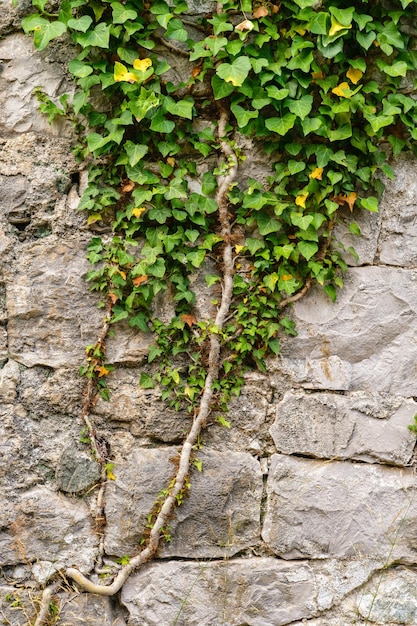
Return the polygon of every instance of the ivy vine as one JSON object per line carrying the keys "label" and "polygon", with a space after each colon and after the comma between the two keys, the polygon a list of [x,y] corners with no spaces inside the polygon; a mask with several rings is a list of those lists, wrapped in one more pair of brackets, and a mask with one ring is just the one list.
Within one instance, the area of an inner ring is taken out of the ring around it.
{"label": "ivy vine", "polygon": [[[347,0],[223,0],[213,4],[213,13],[190,15],[185,0],[63,0],[54,15],[47,0],[31,0],[37,11],[23,19],[22,25],[40,51],[58,36],[70,35],[78,54],[68,65],[77,89],[73,99],[63,95],[57,103],[39,92],[41,110],[52,119],[61,115],[73,121],[79,138],[76,154],[89,164],[89,183],[79,203],[91,228],[108,230],[106,236],[93,236],[88,247],[90,287],[101,294],[106,316],[98,342],[87,347],[87,361],[80,371],[89,381],[82,414],[97,458],[104,463],[90,414],[97,393],[108,399],[105,339],[111,326],[123,320],[139,332],[155,334],[140,382],[143,388],[161,387],[162,399],[178,410],[187,409],[195,419],[182,447],[178,471],[152,513],[152,527],[140,552],[124,565],[110,586],[95,585],[71,567],[66,573],[87,590],[109,595],[118,591],[131,571],[154,556],[174,506],[184,498],[194,446],[210,414],[227,427],[227,407],[231,396],[239,394],[246,368],[256,367],[266,372],[265,358],[279,354],[281,333],[297,333],[285,309],[318,283],[333,301],[346,271],[345,252],[332,239],[341,209],[377,211],[385,177],[394,177],[389,159],[404,150],[415,150],[417,107],[413,89],[417,67],[416,34],[416,0],[371,0],[352,4]],[[197,315],[191,277],[196,272],[204,272],[212,308],[204,317]],[[253,151],[264,154],[265,172],[258,179],[239,176]],[[158,319],[158,298],[165,292],[171,297],[174,312],[169,322]],[[360,228],[352,217],[350,233],[360,236]],[[169,61],[182,58],[181,69],[172,68]]]}

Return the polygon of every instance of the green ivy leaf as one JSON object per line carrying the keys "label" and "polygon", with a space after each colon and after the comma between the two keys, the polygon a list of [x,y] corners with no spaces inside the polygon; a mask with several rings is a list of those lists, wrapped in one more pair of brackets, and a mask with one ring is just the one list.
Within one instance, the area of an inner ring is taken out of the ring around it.
{"label": "green ivy leaf", "polygon": [[378,212],[378,198],[370,196],[372,197],[362,198],[359,201],[360,205],[367,210],[373,212]]}
{"label": "green ivy leaf", "polygon": [[87,15],[85,15],[78,19],[69,19],[67,23],[68,28],[85,33],[88,29],[92,23],[93,21],[91,17]]}
{"label": "green ivy leaf", "polygon": [[266,235],[275,232],[279,232],[281,227],[281,223],[276,219],[263,212],[261,212],[256,215],[256,221],[258,225],[258,228],[261,235]]}
{"label": "green ivy leaf", "polygon": [[167,111],[174,115],[181,117],[186,118],[191,120],[193,116],[192,114],[194,103],[194,101],[183,100],[175,101],[171,98],[167,97],[164,102]]}
{"label": "green ivy leaf", "polygon": [[270,118],[265,121],[266,128],[280,135],[284,136],[289,130],[293,128],[297,116],[293,113],[286,113],[282,118],[274,117]]}
{"label": "green ivy leaf", "polygon": [[313,242],[307,241],[300,241],[297,243],[297,247],[300,252],[306,260],[309,260],[317,252],[319,248],[317,244]]}
{"label": "green ivy leaf", "polygon": [[304,120],[311,111],[313,102],[313,97],[310,95],[305,95],[300,98],[296,100],[288,100],[284,102],[284,105],[287,106],[290,111],[302,120]]}
{"label": "green ivy leaf", "polygon": [[77,35],[76,36],[76,42],[84,48],[91,46],[92,47],[97,47],[107,49],[109,48],[110,32],[110,26],[103,23],[99,23],[93,30]]}
{"label": "green ivy leaf", "polygon": [[147,145],[137,144],[133,143],[132,141],[128,140],[124,145],[127,156],[128,156],[129,163],[133,168],[147,153],[149,149]]}
{"label": "green ivy leaf", "polygon": [[241,86],[247,77],[251,68],[251,63],[249,57],[245,56],[240,56],[231,63],[221,63],[216,70],[216,74],[227,83],[231,83],[235,87]]}
{"label": "green ivy leaf", "polygon": [[244,108],[237,104],[231,104],[231,110],[234,115],[237,119],[238,125],[241,128],[245,127],[251,119],[256,119],[259,114],[258,110],[253,111],[244,109]]}
{"label": "green ivy leaf", "polygon": [[229,96],[234,90],[234,88],[232,84],[226,82],[216,75],[215,74],[212,78],[211,82],[213,90],[213,93],[215,100],[218,100]]}

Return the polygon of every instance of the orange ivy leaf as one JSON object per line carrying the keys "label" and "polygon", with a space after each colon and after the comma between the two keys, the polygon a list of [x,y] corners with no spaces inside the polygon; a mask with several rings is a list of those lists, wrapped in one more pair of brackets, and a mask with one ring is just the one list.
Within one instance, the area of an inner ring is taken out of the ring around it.
{"label": "orange ivy leaf", "polygon": [[191,74],[193,78],[197,78],[201,72],[202,71],[200,66],[196,66],[192,68]]}
{"label": "orange ivy leaf", "polygon": [[169,166],[174,167],[176,162],[175,158],[173,157],[168,157],[166,160],[168,165],[171,165]]}
{"label": "orange ivy leaf", "polygon": [[189,327],[192,327],[197,321],[195,316],[191,314],[184,314],[182,315],[181,316],[181,320],[185,322]]}
{"label": "orange ivy leaf", "polygon": [[95,368],[95,370],[98,374],[98,378],[108,375],[110,370],[109,370],[103,365],[100,366]]}
{"label": "orange ivy leaf", "polygon": [[250,20],[246,19],[240,23],[236,26],[236,30],[238,30],[242,32],[245,31],[250,31],[254,28],[254,24]]}
{"label": "orange ivy leaf", "polygon": [[115,304],[119,298],[115,293],[111,292],[108,293],[109,297],[113,305],[114,304]]}
{"label": "orange ivy leaf", "polygon": [[357,194],[354,192],[352,192],[348,195],[344,194],[340,194],[336,196],[331,198],[331,200],[335,202],[340,206],[341,206],[346,203],[349,207],[350,211],[352,212],[357,198]]}
{"label": "orange ivy leaf", "polygon": [[127,193],[131,191],[135,188],[135,184],[133,181],[129,180],[122,186],[122,192]]}
{"label": "orange ivy leaf", "polygon": [[134,286],[138,287],[139,286],[148,280],[148,275],[140,275],[142,276],[134,277],[132,281]]}
{"label": "orange ivy leaf", "polygon": [[262,17],[268,16],[269,13],[267,8],[264,6],[260,6],[254,10],[253,13],[253,17],[256,19],[258,19]]}

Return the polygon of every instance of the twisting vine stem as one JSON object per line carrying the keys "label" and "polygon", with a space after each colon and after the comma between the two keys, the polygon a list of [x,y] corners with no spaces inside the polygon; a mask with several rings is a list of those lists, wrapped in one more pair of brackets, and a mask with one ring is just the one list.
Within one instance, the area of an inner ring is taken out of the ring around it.
{"label": "twisting vine stem", "polygon": [[190,464],[193,447],[197,441],[211,411],[213,395],[213,385],[218,379],[221,348],[220,336],[230,309],[233,295],[233,248],[231,242],[231,226],[228,211],[229,207],[228,192],[237,175],[237,158],[226,138],[226,129],[228,118],[228,111],[223,107],[219,106],[218,136],[221,150],[228,170],[226,174],[220,178],[216,198],[223,242],[223,273],[221,302],[214,323],[217,331],[210,334],[210,344],[208,360],[208,368],[199,410],[193,421],[192,427],[182,445],[179,457],[179,466],[172,486],[162,505],[150,532],[147,546],[135,557],[119,571],[112,584],[106,586],[95,584],[74,568],[68,568],[65,573],[88,592],[109,596],[118,592],[133,571],[153,558],[157,551],[162,537],[161,532],[172,515],[177,502],[177,497],[184,488],[185,482],[190,470]]}

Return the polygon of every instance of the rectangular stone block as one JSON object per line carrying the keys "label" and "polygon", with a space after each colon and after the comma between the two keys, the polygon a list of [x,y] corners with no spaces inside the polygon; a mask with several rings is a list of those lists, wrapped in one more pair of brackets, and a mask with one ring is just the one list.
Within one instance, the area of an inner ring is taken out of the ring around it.
{"label": "rectangular stone block", "polygon": [[[233,554],[258,543],[260,531],[260,511],[262,492],[262,477],[259,464],[251,455],[243,453],[223,453],[212,451],[198,451],[195,456],[202,464],[202,473],[193,468],[190,474],[190,491],[183,504],[177,508],[169,525],[171,541],[161,545],[160,554],[165,557],[213,558]],[[116,464],[114,470],[117,479],[108,484],[106,500],[106,525],[105,545],[107,554],[120,556],[137,552],[147,523],[147,516],[161,491],[167,488],[175,472],[176,448],[158,448],[137,450],[126,461]]]}
{"label": "rectangular stone block", "polygon": [[417,556],[417,490],[413,471],[374,465],[310,460],[278,455],[273,455],[267,483],[268,500],[262,535],[264,540],[275,554],[285,559],[304,558],[320,559],[335,558],[370,558],[389,563],[399,560],[415,564]]}

